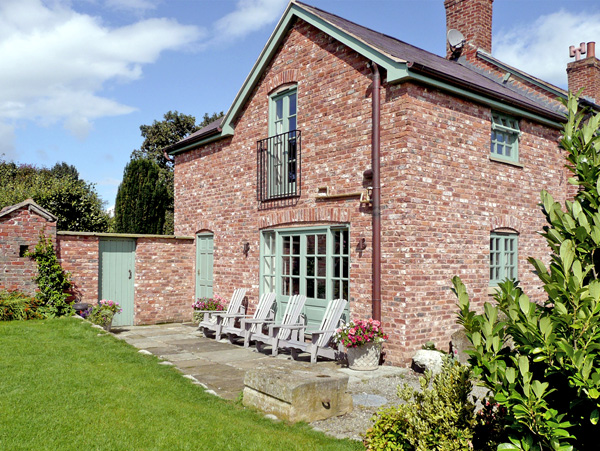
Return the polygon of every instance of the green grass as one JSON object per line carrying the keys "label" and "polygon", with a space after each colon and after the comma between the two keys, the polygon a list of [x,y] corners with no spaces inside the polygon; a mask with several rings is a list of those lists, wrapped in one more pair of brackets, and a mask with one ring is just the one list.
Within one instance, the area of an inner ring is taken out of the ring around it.
{"label": "green grass", "polygon": [[52,320],[0,323],[0,449],[7,450],[276,450],[362,450],[361,443],[331,438],[312,430],[305,424],[293,425],[272,422],[258,413],[205,393],[203,389],[191,383],[172,367],[159,365],[157,357],[141,355],[130,345],[90,327],[89,323],[70,318]]}

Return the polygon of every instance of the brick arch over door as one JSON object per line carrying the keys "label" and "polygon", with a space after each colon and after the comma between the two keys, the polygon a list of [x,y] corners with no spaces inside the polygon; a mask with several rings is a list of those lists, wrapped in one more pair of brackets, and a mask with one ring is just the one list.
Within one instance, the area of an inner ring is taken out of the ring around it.
{"label": "brick arch over door", "polygon": [[329,207],[315,207],[311,208],[302,208],[291,210],[273,212],[259,218],[259,229],[264,229],[275,226],[288,224],[329,222],[332,223],[350,223],[351,210],[347,208]]}

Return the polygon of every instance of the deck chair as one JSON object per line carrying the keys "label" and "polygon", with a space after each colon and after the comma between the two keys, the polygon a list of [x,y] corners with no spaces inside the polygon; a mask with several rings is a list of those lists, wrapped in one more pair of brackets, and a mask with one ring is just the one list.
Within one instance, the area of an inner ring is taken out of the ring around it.
{"label": "deck chair", "polygon": [[[226,335],[232,344],[237,337],[244,337],[244,347],[249,347],[250,337],[261,324],[274,318],[274,312],[272,308],[276,295],[275,293],[263,293],[259,300],[256,310],[252,316],[248,315],[237,314],[225,315],[225,318],[241,319],[240,327],[236,327],[235,321],[231,321],[220,330],[221,334]],[[215,338],[219,339],[220,335]]]}
{"label": "deck chair", "polygon": [[310,353],[311,363],[316,363],[318,356],[334,359],[341,357],[342,353],[330,347],[330,341],[337,328],[347,303],[345,299],[337,299],[329,302],[319,328],[319,330],[312,332],[311,342],[305,342],[302,335],[297,339],[283,339],[279,341],[278,346],[282,348],[291,349],[292,357],[296,360],[299,353],[304,352]]}
{"label": "deck chair", "polygon": [[236,289],[231,299],[225,312],[221,311],[202,310],[197,312],[204,313],[204,317],[198,327],[207,338],[209,335],[209,331],[214,332],[216,337],[220,337],[222,327],[227,326],[231,320],[232,324],[235,320],[227,316],[228,315],[236,314],[242,312],[243,307],[242,302],[246,293],[246,289]]}
{"label": "deck chair", "polygon": [[[249,340],[254,340],[256,343],[256,347],[259,352],[264,348],[264,344],[272,346],[272,355],[276,356],[278,352],[278,347],[279,340],[291,338],[297,338],[303,335],[305,326],[304,322],[300,321],[302,310],[306,301],[306,296],[302,295],[295,295],[290,297],[282,318],[280,322],[276,323],[273,321],[266,321],[261,324],[257,323],[255,332],[250,335]],[[262,325],[268,325],[268,333],[264,334]],[[286,326],[286,328],[281,328],[281,326]]]}

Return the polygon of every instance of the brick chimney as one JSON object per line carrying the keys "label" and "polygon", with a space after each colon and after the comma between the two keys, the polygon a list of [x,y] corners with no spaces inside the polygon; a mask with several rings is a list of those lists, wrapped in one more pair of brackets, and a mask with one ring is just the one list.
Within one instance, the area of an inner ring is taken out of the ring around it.
{"label": "brick chimney", "polygon": [[[570,46],[570,57],[575,56],[576,60],[567,64],[568,89],[574,93],[583,88],[582,95],[589,97],[596,103],[600,103],[600,62],[595,55],[595,42],[588,42],[587,46],[582,42],[579,47]],[[582,54],[588,54],[584,59],[580,59]]]}
{"label": "brick chimney", "polygon": [[[444,4],[446,11],[446,21],[447,27],[446,32],[451,29],[455,29],[461,32],[464,36],[466,41],[461,53],[469,59],[472,55],[474,57],[477,49],[481,49],[491,54],[492,46],[492,8],[493,0],[445,0]],[[447,42],[447,58],[451,59],[453,54]]]}

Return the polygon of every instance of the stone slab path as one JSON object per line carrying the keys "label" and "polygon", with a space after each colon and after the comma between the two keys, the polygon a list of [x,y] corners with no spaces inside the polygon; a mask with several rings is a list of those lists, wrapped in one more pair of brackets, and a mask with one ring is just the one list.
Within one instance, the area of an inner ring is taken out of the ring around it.
{"label": "stone slab path", "polygon": [[349,375],[349,383],[381,377],[387,377],[402,374],[405,369],[382,365],[377,371],[362,372],[350,370],[338,362],[328,361],[320,361],[316,364],[310,364],[308,353],[304,356],[305,360],[294,361],[289,354],[282,353],[274,358],[268,354],[257,352],[254,347],[246,348],[242,345],[232,344],[225,340],[218,341],[203,336],[192,323],[175,323],[170,324],[143,326],[130,326],[113,328],[114,335],[137,348],[151,353],[162,359],[165,364],[171,364],[178,368],[185,376],[195,381],[222,398],[233,400],[239,396],[244,387],[244,377],[247,370],[252,368],[274,366],[279,367],[289,365],[290,367],[319,372],[325,369],[341,371]]}

